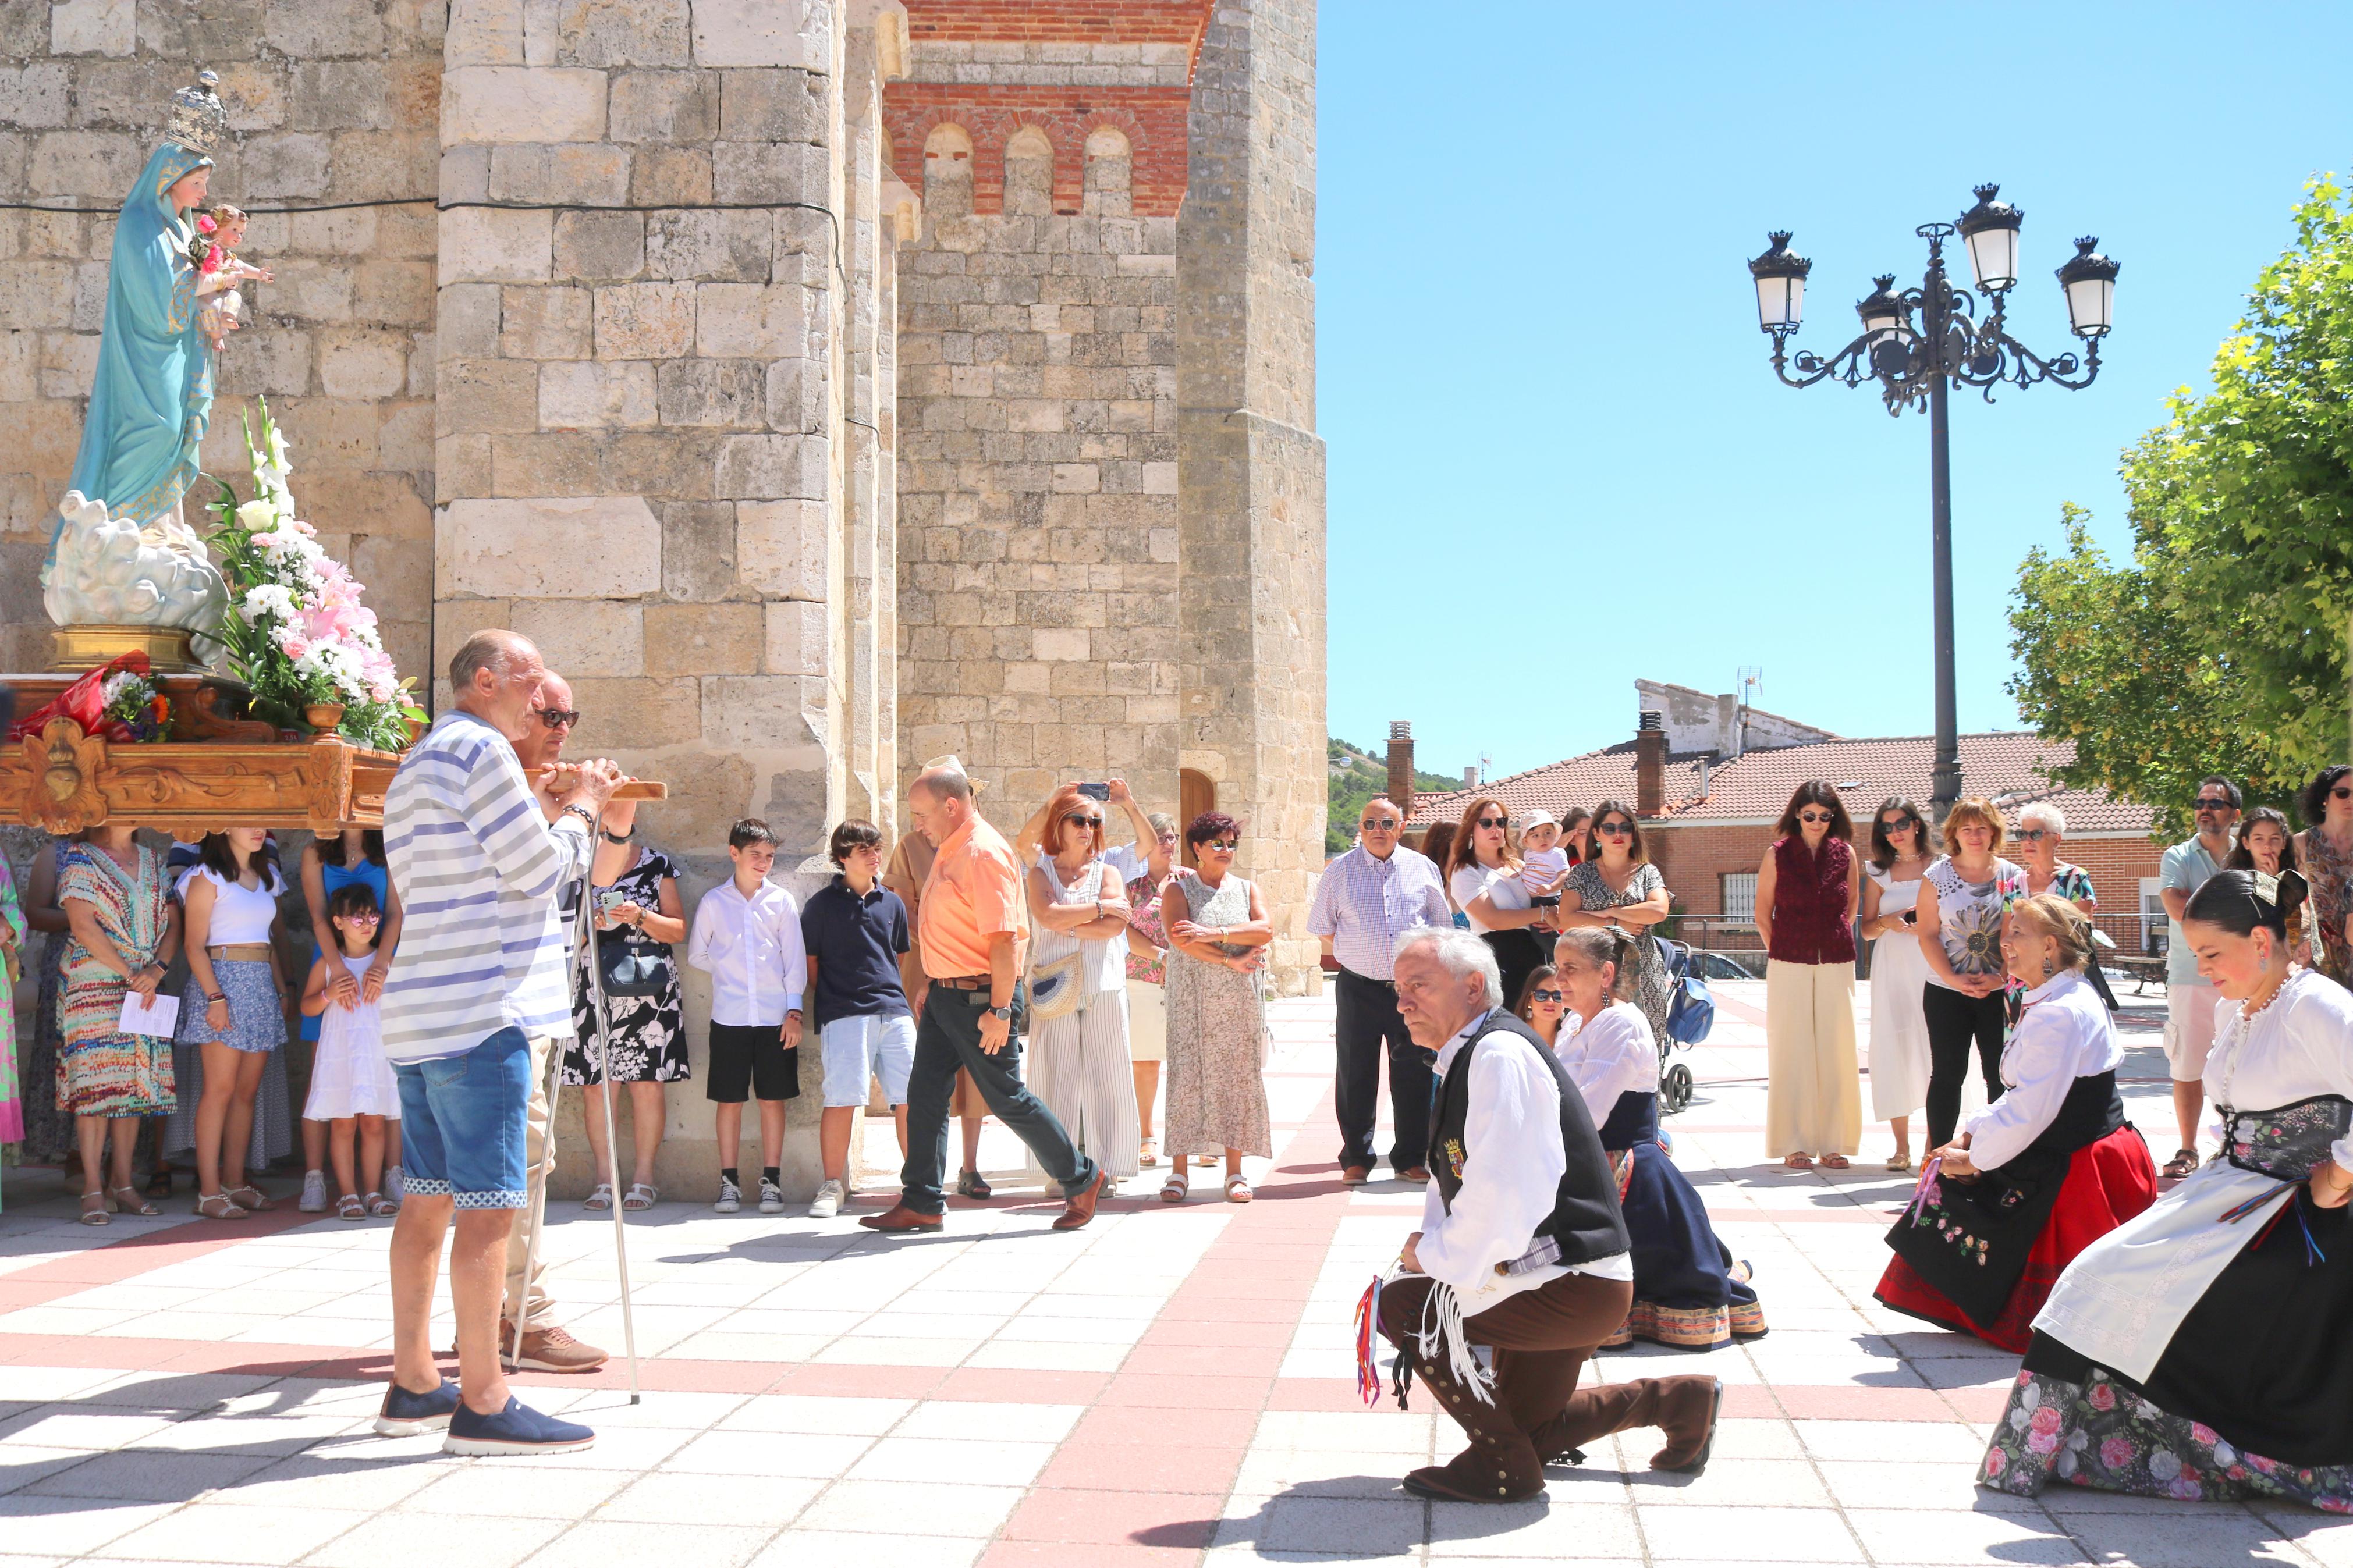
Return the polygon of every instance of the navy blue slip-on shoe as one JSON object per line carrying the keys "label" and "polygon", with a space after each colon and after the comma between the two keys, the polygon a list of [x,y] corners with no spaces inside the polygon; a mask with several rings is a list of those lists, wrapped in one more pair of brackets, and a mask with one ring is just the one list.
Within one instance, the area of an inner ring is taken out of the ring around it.
{"label": "navy blue slip-on shoe", "polygon": [[444,1453],[470,1456],[500,1456],[566,1451],[589,1447],[595,1440],[595,1432],[586,1426],[557,1420],[522,1405],[519,1399],[511,1396],[502,1411],[490,1415],[480,1415],[461,1404],[452,1417],[443,1448]]}
{"label": "navy blue slip-on shoe", "polygon": [[374,1427],[377,1434],[391,1436],[406,1436],[449,1425],[461,1402],[459,1384],[444,1379],[437,1389],[422,1394],[407,1392],[396,1384],[389,1384]]}

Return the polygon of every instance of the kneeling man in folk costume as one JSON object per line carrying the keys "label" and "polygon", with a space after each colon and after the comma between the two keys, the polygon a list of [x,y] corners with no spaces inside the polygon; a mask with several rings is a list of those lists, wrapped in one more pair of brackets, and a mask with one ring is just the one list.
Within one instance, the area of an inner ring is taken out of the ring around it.
{"label": "kneeling man in folk costume", "polygon": [[1893,1258],[1873,1294],[1885,1305],[2019,1352],[2027,1350],[2033,1322],[2064,1268],[2092,1243],[2147,1209],[2157,1197],[2157,1172],[2141,1134],[2126,1119],[2116,1079],[2124,1054],[2105,1005],[2087,978],[2094,955],[2089,921],[2071,900],[2048,892],[2021,901],[2010,913],[2000,942],[2010,975],[2025,988],[2019,1023],[2000,1058],[2004,1094],[1965,1122],[1951,1144],[1934,1152],[1912,1201],[1887,1234]]}
{"label": "kneeling man in folk costume", "polygon": [[[1430,1177],[1421,1228],[1406,1240],[1396,1273],[1377,1289],[1378,1330],[1398,1349],[1400,1398],[1410,1370],[1470,1436],[1471,1446],[1449,1464],[1412,1471],[1403,1488],[1420,1498],[1508,1503],[1541,1495],[1545,1463],[1582,1458],[1577,1447],[1620,1430],[1658,1425],[1670,1439],[1651,1462],[1659,1469],[1698,1472],[1708,1458],[1723,1391],[1720,1380],[1704,1374],[1578,1388],[1584,1362],[1627,1318],[1634,1268],[1613,1176],[1583,1099],[1532,1030],[1504,1007],[1497,963],[1489,947],[1469,932],[1422,928],[1398,938],[1394,974],[1399,1011],[1415,1042],[1437,1052],[1438,1093],[1429,1148]],[[1492,1372],[1481,1366],[1471,1346],[1492,1348]]]}

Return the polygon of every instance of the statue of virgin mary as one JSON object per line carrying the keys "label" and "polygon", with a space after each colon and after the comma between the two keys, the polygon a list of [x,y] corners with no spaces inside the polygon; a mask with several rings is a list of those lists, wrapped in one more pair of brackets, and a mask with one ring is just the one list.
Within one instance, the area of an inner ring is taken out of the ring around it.
{"label": "statue of virgin mary", "polygon": [[192,213],[206,198],[214,147],[227,132],[227,117],[206,70],[199,85],[175,93],[173,120],[122,204],[114,237],[99,361],[84,431],[42,574],[45,607],[59,626],[124,626],[183,628],[197,636],[199,658],[213,651],[206,635],[219,625],[227,598],[224,581],[182,514],[183,498],[197,476],[198,449],[208,424],[213,394],[211,351],[198,322],[198,297],[209,285],[189,257]]}

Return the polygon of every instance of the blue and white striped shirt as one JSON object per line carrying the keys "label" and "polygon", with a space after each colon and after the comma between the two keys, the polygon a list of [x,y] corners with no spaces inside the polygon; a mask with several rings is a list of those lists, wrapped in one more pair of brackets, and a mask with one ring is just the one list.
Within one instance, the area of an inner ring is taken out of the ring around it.
{"label": "blue and white striped shirt", "polygon": [[1397,847],[1386,860],[1374,858],[1359,844],[1328,864],[1313,896],[1306,923],[1311,933],[1332,938],[1334,957],[1348,971],[1374,980],[1392,979],[1395,940],[1407,931],[1425,926],[1451,929],[1452,918],[1439,869],[1431,860],[1410,848]]}
{"label": "blue and white striped shirt", "polygon": [[396,1064],[461,1055],[510,1026],[531,1037],[573,1037],[571,995],[557,894],[566,879],[577,879],[593,849],[584,826],[575,815],[548,825],[508,740],[485,720],[459,709],[443,713],[405,756],[385,793],[385,858],[405,917],[379,1007],[385,1055]]}

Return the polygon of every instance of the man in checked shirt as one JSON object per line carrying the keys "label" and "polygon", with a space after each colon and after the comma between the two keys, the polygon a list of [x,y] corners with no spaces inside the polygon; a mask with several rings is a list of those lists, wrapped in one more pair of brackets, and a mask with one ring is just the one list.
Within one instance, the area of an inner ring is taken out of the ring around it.
{"label": "man in checked shirt", "polygon": [[1389,1064],[1389,1091],[1394,1127],[1388,1163],[1397,1176],[1415,1184],[1430,1179],[1424,1163],[1433,1084],[1430,1053],[1413,1042],[1398,1012],[1391,966],[1398,937],[1417,927],[1451,928],[1452,917],[1440,870],[1430,858],[1399,844],[1405,816],[1388,796],[1375,795],[1361,809],[1357,844],[1327,866],[1311,902],[1307,929],[1324,938],[1341,967],[1335,989],[1335,1108],[1343,1139],[1340,1161],[1344,1184],[1358,1186],[1369,1179],[1384,1045]]}

